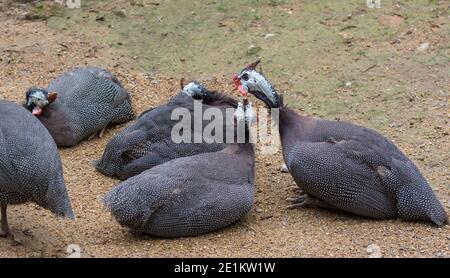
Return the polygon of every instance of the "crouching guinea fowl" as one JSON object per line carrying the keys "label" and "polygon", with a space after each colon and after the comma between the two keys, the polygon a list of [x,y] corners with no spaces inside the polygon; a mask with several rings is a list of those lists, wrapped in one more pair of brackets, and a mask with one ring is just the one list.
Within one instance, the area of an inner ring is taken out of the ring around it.
{"label": "crouching guinea fowl", "polygon": [[61,163],[57,147],[46,128],[32,115],[22,107],[6,101],[0,101],[0,114],[2,118],[0,122],[0,191],[1,225],[0,236],[7,237],[12,236],[7,222],[7,205],[19,204],[32,201],[61,217],[74,218],[68,194],[64,183]]}
{"label": "crouching guinea fowl", "polygon": [[[212,153],[204,153],[192,156],[175,159],[167,163],[156,166],[124,181],[108,193],[104,199],[105,205],[120,224],[131,229],[135,232],[162,237],[181,237],[198,235],[225,227],[243,218],[250,210],[253,204],[254,188],[254,151],[251,143],[234,143],[220,151]],[[244,108],[240,103],[235,115],[242,115],[238,119],[242,124],[244,117],[247,124],[252,122],[255,117],[250,104]]]}
{"label": "crouching guinea fowl", "polygon": [[282,99],[264,76],[255,70],[258,61],[249,65],[233,78],[239,90],[244,94],[251,93],[261,100],[270,108],[279,108],[279,129],[285,162],[296,183],[305,194],[297,198],[294,206],[316,205],[344,211],[371,218],[398,218],[406,220],[430,221],[440,226],[449,222],[446,213],[427,182],[412,161],[407,157],[389,140],[373,130],[345,122],[333,121],[301,116],[283,105]]}
{"label": "crouching guinea fowl", "polygon": [[100,138],[108,125],[124,123],[135,117],[132,109],[130,96],[117,79],[109,71],[94,67],[86,67],[72,70],[56,78],[46,89],[33,87],[26,92],[26,100],[25,107],[35,115],[47,128],[59,147],[70,147],[76,145],[84,139],[93,137],[98,134]]}
{"label": "crouching guinea fowl", "polygon": [[[181,92],[174,96],[168,103],[143,112],[134,123],[115,136],[108,144],[101,159],[95,163],[96,169],[105,175],[119,178],[123,180],[140,173],[155,166],[176,158],[194,155],[205,152],[212,152],[221,150],[227,146],[226,141],[227,127],[231,125],[226,123],[227,118],[219,119],[208,119],[205,112],[211,109],[219,109],[220,115],[226,115],[228,109],[234,109],[238,105],[236,100],[223,94],[209,90],[197,82],[191,82],[182,88]],[[175,126],[180,124],[180,114],[184,120],[188,118],[192,120],[184,131],[192,134],[187,142],[174,142],[172,133]],[[215,138],[219,133],[209,136],[203,133],[204,127],[216,120],[222,121],[223,131],[219,138]],[[195,113],[199,113],[201,125],[199,129],[194,123]],[[200,136],[201,142],[193,142],[196,135]],[[180,112],[174,118],[175,112]],[[194,111],[197,106],[197,112]]]}

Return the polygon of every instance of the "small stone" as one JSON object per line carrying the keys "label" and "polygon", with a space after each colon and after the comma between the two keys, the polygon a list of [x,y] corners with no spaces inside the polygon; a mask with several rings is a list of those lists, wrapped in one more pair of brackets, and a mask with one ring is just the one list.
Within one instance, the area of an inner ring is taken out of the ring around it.
{"label": "small stone", "polygon": [[371,244],[367,246],[366,250],[369,255],[369,258],[382,258],[381,249],[377,244]]}
{"label": "small stone", "polygon": [[263,211],[263,209],[259,208],[257,208],[256,211],[258,213],[262,213]]}
{"label": "small stone", "polygon": [[352,82],[350,81],[346,81],[345,83],[345,87],[349,89],[353,88],[352,87]]}
{"label": "small stone", "polygon": [[32,258],[41,258],[42,256],[43,255],[39,252],[32,252],[30,256]]}
{"label": "small stone", "polygon": [[389,124],[390,129],[391,128],[394,128],[398,126],[399,125],[395,122],[393,122]]}
{"label": "small stone", "polygon": [[261,220],[265,220],[269,219],[273,217],[273,215],[267,215],[263,216],[259,219]]}
{"label": "small stone", "polygon": [[115,11],[114,14],[119,17],[124,18],[128,15],[126,14],[125,10],[118,10],[120,11]]}
{"label": "small stone", "polygon": [[28,236],[33,236],[33,235],[30,229],[25,229],[21,232],[25,235]]}
{"label": "small stone", "polygon": [[422,52],[426,51],[429,48],[430,44],[429,42],[425,42],[421,44],[420,45],[417,49],[417,51]]}
{"label": "small stone", "polygon": [[269,39],[270,39],[276,35],[272,33],[269,33],[264,35],[264,39],[268,40]]}
{"label": "small stone", "polygon": [[247,50],[247,54],[249,55],[253,55],[256,54],[262,50],[262,48],[253,44],[249,46]]}
{"label": "small stone", "polygon": [[353,40],[353,36],[350,34],[346,32],[340,32],[338,33],[342,38],[344,43],[349,44],[351,44]]}
{"label": "small stone", "polygon": [[20,239],[16,238],[14,238],[12,242],[13,247],[14,246],[18,246],[22,245],[22,241]]}
{"label": "small stone", "polygon": [[280,168],[280,171],[283,173],[289,173],[289,171],[286,164],[284,163],[283,163]]}

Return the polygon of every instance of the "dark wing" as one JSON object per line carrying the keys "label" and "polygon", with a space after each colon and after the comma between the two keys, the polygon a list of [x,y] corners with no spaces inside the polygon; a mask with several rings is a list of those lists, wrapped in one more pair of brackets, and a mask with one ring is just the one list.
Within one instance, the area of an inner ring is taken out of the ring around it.
{"label": "dark wing", "polygon": [[48,87],[48,91],[56,91],[58,94],[58,99],[68,107],[79,107],[91,104],[107,104],[115,108],[127,100],[129,100],[129,94],[120,84],[111,79],[105,78],[105,74],[100,76],[98,72],[94,73],[88,68],[78,68],[60,75],[52,81]]}
{"label": "dark wing", "polygon": [[305,143],[299,142],[286,156],[286,163],[294,179],[304,191],[342,210],[369,217],[380,218],[396,217],[395,202],[391,192],[381,182],[376,171],[373,166],[380,163],[385,164],[390,162],[383,155],[379,155],[376,150],[367,148],[358,142],[352,141],[343,141],[337,142],[332,141],[328,142],[313,142]]}
{"label": "dark wing", "polygon": [[[136,174],[172,159],[198,154],[204,152],[210,152],[222,150],[227,144],[215,143],[210,144],[204,143],[195,144],[191,143],[175,143],[172,139],[172,132],[175,125],[182,124],[178,119],[172,119],[172,112],[176,109],[182,113],[184,119],[193,119],[193,100],[189,97],[182,94],[178,94],[168,103],[146,111],[141,114],[135,122],[113,138],[108,144],[106,148],[102,159],[97,165],[97,169],[101,172],[109,176],[117,176],[121,178],[129,177]],[[193,139],[193,121],[191,121],[190,131]],[[204,121],[203,126],[206,126],[208,122]]]}
{"label": "dark wing", "polygon": [[[337,198],[328,200],[334,203],[346,203],[339,208],[355,213],[375,217],[391,216],[396,213],[401,218],[408,220],[424,220],[433,222],[439,225],[447,222],[447,217],[445,212],[426,181],[412,161],[401,152],[390,140],[373,130],[348,123],[314,119],[314,127],[299,135],[301,141],[286,140],[288,153],[284,154],[286,159],[290,157],[295,169],[293,175],[306,184],[314,187],[310,190],[323,190],[316,194],[325,198],[327,185],[334,188],[328,189]],[[316,170],[307,167],[311,163],[316,163],[321,166]],[[324,178],[321,182],[316,181],[317,177]],[[299,143],[304,140],[311,143]],[[309,178],[300,176],[309,174]],[[292,160],[294,156],[299,158]]]}
{"label": "dark wing", "polygon": [[69,130],[68,136],[59,136],[61,140],[57,140],[59,146],[71,146],[76,144],[87,137],[97,133],[112,123],[122,123],[130,120],[135,117],[132,110],[130,97],[127,91],[119,84],[108,78],[88,68],[80,68],[65,73],[52,81],[48,87],[48,91],[53,91],[57,92],[58,96],[55,102],[49,106],[48,110],[54,111],[53,115],[50,115],[48,111],[44,114],[49,117],[46,125],[55,137],[60,133],[61,124],[57,124],[55,118],[60,114]]}
{"label": "dark wing", "polygon": [[122,174],[123,167],[132,161],[141,157],[151,152],[151,147],[153,143],[170,138],[171,128],[173,124],[170,120],[170,112],[173,107],[167,104],[145,112],[139,116],[137,120],[111,139],[107,145],[100,161],[96,162],[95,168],[107,176],[113,176],[120,177]]}
{"label": "dark wing", "polygon": [[407,220],[419,220],[432,222],[439,226],[443,225],[448,223],[448,218],[444,209],[427,182],[412,161],[405,161],[393,159],[391,167],[378,167],[377,171],[383,184],[387,187],[396,192],[398,213],[400,218]]}
{"label": "dark wing", "polygon": [[[121,224],[150,234],[169,237],[194,235],[223,227],[238,220],[250,209],[253,202],[253,186],[243,172],[252,170],[249,166],[245,167],[238,161],[223,153],[204,153],[196,156],[177,159],[155,167],[125,181],[109,192],[105,198],[105,203],[112,213]],[[228,171],[222,171],[221,163],[233,165]]]}

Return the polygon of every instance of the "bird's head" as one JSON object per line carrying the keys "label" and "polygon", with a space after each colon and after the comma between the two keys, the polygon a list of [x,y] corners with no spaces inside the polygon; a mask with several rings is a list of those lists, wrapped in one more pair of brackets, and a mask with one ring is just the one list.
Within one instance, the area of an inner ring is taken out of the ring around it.
{"label": "bird's head", "polygon": [[38,116],[42,115],[44,111],[45,107],[46,107],[50,104],[55,101],[57,97],[57,93],[55,92],[48,92],[47,90],[39,88],[34,87],[29,89],[26,93],[26,102],[25,106],[33,115]]}
{"label": "bird's head", "polygon": [[233,75],[233,81],[236,87],[242,94],[245,98],[249,92],[265,103],[269,107],[273,108],[281,106],[280,99],[272,85],[268,81],[263,75],[256,70],[256,66],[260,63],[261,59],[258,59],[257,61],[248,65],[237,74]]}
{"label": "bird's head", "polygon": [[202,99],[208,96],[208,91],[205,86],[204,86],[197,81],[193,81],[184,86],[183,85],[183,80],[182,82],[182,92],[187,95],[195,99]]}

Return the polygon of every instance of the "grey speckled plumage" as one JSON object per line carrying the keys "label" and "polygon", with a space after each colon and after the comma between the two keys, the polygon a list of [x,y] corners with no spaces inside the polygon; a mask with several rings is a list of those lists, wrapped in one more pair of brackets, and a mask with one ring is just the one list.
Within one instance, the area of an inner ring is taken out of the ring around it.
{"label": "grey speckled plumage", "polygon": [[[2,118],[0,122],[0,204],[2,208],[2,221],[6,221],[6,206],[10,204],[21,204],[29,201],[34,202],[62,217],[74,218],[68,194],[66,190],[63,178],[62,166],[57,148],[52,138],[44,126],[31,114],[25,109],[15,104],[0,100],[0,114]],[[8,235],[7,223],[2,222],[4,235]]]}
{"label": "grey speckled plumage", "polygon": [[76,145],[81,141],[102,131],[110,124],[118,124],[127,122],[135,117],[131,105],[131,100],[128,92],[124,89],[119,81],[109,71],[94,67],[87,67],[85,68],[77,68],[62,75],[52,81],[46,90],[48,92],[56,92],[57,96],[56,100],[45,108],[43,114],[38,117],[47,128],[59,147],[68,147]]}
{"label": "grey speckled plumage", "polygon": [[242,87],[266,103],[269,107],[280,108],[280,124],[279,128],[283,150],[283,156],[289,171],[298,185],[306,194],[297,198],[296,206],[317,205],[333,209],[346,211],[362,216],[376,218],[400,218],[406,220],[418,220],[432,222],[439,226],[448,223],[447,214],[433,192],[429,185],[413,162],[400,151],[392,142],[375,131],[349,123],[334,121],[330,121],[307,117],[302,117],[282,104],[282,99],[278,96],[270,83],[252,67],[248,67],[236,76],[237,84],[243,83]]}
{"label": "grey speckled plumage", "polygon": [[204,153],[193,156],[175,159],[167,163],[156,166],[124,181],[108,193],[105,198],[105,204],[119,223],[137,232],[163,237],[180,237],[197,235],[225,227],[243,218],[250,210],[253,204],[254,186],[254,160],[253,147],[249,144],[233,144],[222,150],[214,153]]}
{"label": "grey speckled plumage", "polygon": [[[104,199],[105,205],[120,224],[137,232],[163,237],[181,237],[198,235],[216,230],[227,226],[243,218],[250,210],[253,204],[254,192],[254,175],[255,167],[253,146],[249,143],[232,143],[221,151],[210,153],[203,153],[192,156],[175,159],[147,170],[136,176],[130,178],[107,193]],[[234,115],[239,124],[252,124],[256,117],[250,104],[246,105],[239,104]],[[249,134],[247,129],[246,136],[247,142]]]}
{"label": "grey speckled plumage", "polygon": [[[192,119],[192,135],[194,131],[193,121],[194,101],[199,101],[181,92],[170,99],[168,103],[142,113],[134,123],[115,136],[108,144],[101,159],[96,164],[96,168],[102,173],[108,176],[118,177],[123,180],[140,173],[155,166],[169,161],[176,158],[194,155],[205,152],[215,152],[223,149],[228,145],[225,143],[175,143],[172,141],[171,134],[173,127],[180,121],[176,120],[171,120],[171,115],[173,110],[181,107],[186,108]],[[202,103],[203,111],[211,107],[215,107],[220,109],[224,115],[227,108],[236,108],[237,101],[220,93],[208,91],[203,87],[205,94],[201,99]],[[224,128],[223,132],[225,138],[226,133],[226,117],[224,117]],[[203,127],[207,126],[210,120],[203,120]],[[226,142],[224,137],[222,142]]]}

